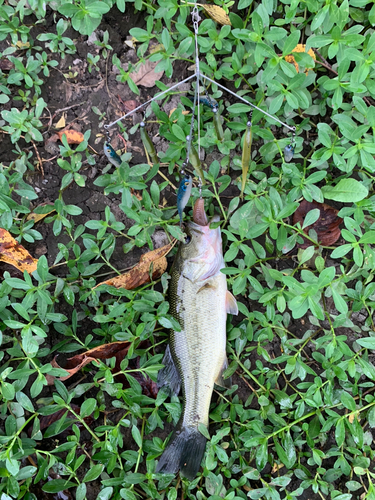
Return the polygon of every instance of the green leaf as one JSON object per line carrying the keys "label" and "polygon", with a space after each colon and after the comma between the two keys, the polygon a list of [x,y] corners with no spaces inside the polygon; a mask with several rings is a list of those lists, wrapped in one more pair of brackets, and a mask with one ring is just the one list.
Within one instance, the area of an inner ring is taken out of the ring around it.
{"label": "green leaf", "polygon": [[87,398],[83,403],[81,407],[80,414],[81,417],[84,418],[91,415],[94,411],[97,405],[97,403],[95,399],[93,398]]}
{"label": "green leaf", "polygon": [[250,106],[240,103],[236,103],[234,104],[229,106],[227,109],[230,113],[236,114],[245,113],[249,113],[253,108],[249,105]]}
{"label": "green leaf", "polygon": [[375,243],[375,231],[369,231],[366,233],[360,238],[359,243],[367,244],[370,243]]}
{"label": "green leaf", "polygon": [[356,404],[354,398],[348,393],[344,391],[342,391],[341,395],[340,400],[343,405],[346,408],[352,411],[355,411],[356,409]]}
{"label": "green leaf", "polygon": [[301,34],[299,30],[296,30],[288,36],[286,40],[283,49],[283,53],[282,51],[283,56],[289,55],[292,51],[297,45]]}
{"label": "green leaf", "polygon": [[133,439],[134,439],[137,444],[139,448],[142,448],[142,438],[139,430],[134,424],[132,427],[132,431],[131,431]]}
{"label": "green leaf", "polygon": [[365,348],[368,349],[374,349],[375,351],[375,337],[364,337],[366,338],[357,339],[356,341],[360,346]]}
{"label": "green leaf", "polygon": [[354,179],[350,178],[340,180],[338,184],[334,187],[330,186],[323,186],[322,191],[325,199],[331,199],[337,201],[346,203],[351,202],[356,202],[360,201],[364,199],[368,196],[368,189],[360,182]]}
{"label": "green leaf", "polygon": [[310,210],[307,214],[304,221],[302,228],[303,229],[313,224],[317,221],[320,216],[320,211],[317,207],[317,209]]}
{"label": "green leaf", "polygon": [[63,479],[53,479],[45,484],[42,488],[43,491],[49,493],[57,493],[66,489],[77,486],[77,483],[74,483],[70,481]]}
{"label": "green leaf", "polygon": [[104,469],[104,465],[102,464],[96,464],[86,473],[83,479],[83,483],[89,482],[94,480],[98,478],[103,471]]}
{"label": "green leaf", "polygon": [[340,418],[337,422],[335,430],[335,437],[337,445],[340,447],[343,443],[345,439],[345,426],[343,418]]}

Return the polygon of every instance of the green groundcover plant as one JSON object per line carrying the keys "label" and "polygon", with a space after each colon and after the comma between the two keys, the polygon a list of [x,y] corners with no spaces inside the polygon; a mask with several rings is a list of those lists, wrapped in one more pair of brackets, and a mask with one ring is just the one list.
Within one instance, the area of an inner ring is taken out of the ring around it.
{"label": "green groundcover plant", "polygon": [[[131,291],[97,284],[120,270],[113,266],[113,253],[120,248],[125,259],[140,248],[152,249],[155,230],[162,230],[171,237],[181,238],[176,207],[163,201],[169,182],[178,183],[178,171],[186,155],[186,136],[190,133],[191,101],[182,94],[178,106],[168,115],[161,99],[148,107],[146,118],[157,122],[159,135],[170,144],[165,152],[157,152],[170,181],[161,180],[158,165],[135,164],[130,152],[123,153],[121,166],[100,172],[93,183],[106,195],[116,196],[118,208],[130,222],[126,227],[107,205],[102,219],[79,223],[82,207],[66,201],[66,189],[73,184],[88,189],[82,164],[99,162],[88,145],[92,131],[86,130],[80,146],[71,146],[64,137],[55,165],[65,172],[50,207],[40,207],[34,212],[48,214],[43,223],[51,225],[58,249],[51,263],[42,255],[32,276],[25,270],[22,277],[5,270],[0,287],[0,500],[38,498],[38,491],[54,494],[67,489],[77,500],[190,498],[199,500],[238,499],[375,499],[373,430],[375,426],[375,280],[375,200],[373,183],[375,179],[375,4],[367,0],[264,0],[214,1],[229,17],[231,24],[222,25],[201,11],[198,39],[202,71],[289,125],[296,126],[296,152],[290,164],[283,161],[282,150],[291,141],[275,121],[256,111],[252,115],[253,150],[244,196],[240,200],[242,139],[250,109],[211,85],[209,92],[218,102],[223,120],[224,140],[217,139],[210,107],[201,107],[201,146],[209,159],[202,193],[209,213],[220,213],[228,284],[239,303],[240,317],[227,322],[229,367],[225,376],[233,376],[234,385],[228,390],[215,392],[210,413],[210,436],[200,472],[194,482],[154,472],[165,445],[167,424],[175,425],[181,413],[181,401],[162,390],[152,397],[144,392],[144,381],[156,381],[169,328],[175,326],[166,297],[169,274]],[[174,83],[179,77],[174,68],[194,65],[194,34],[191,21],[192,2],[137,0],[0,0],[0,138],[10,139],[11,161],[0,160],[0,227],[26,246],[44,238],[41,229],[30,215],[39,201],[31,174],[39,163],[33,146],[43,147],[48,104],[40,94],[63,58],[75,54],[79,36],[91,36],[108,13],[131,16],[140,10],[145,26],[130,29],[140,64],[150,59]],[[85,379],[58,380],[67,373],[52,362],[57,353],[68,356],[113,342],[128,342],[128,353],[118,366],[114,357],[81,368]],[[323,246],[314,225],[321,215],[318,209],[310,210],[303,224],[293,224],[292,217],[301,201],[334,204],[343,220],[339,242]],[[88,71],[93,74],[108,60],[118,67],[117,80],[136,95],[140,92],[132,77],[132,66],[124,70],[105,31],[87,56]],[[44,24],[47,16],[53,19],[51,30],[33,37],[34,28]],[[126,140],[138,133],[137,125],[124,132]],[[293,64],[287,58],[298,45]],[[106,115],[95,107],[99,122]],[[58,411],[59,418],[45,424]],[[160,91],[168,88],[158,81]]]}

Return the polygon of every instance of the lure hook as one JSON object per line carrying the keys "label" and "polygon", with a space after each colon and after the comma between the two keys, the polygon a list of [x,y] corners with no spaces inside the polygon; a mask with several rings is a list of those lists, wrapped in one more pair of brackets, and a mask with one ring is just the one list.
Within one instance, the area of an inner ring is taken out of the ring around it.
{"label": "lure hook", "polygon": [[292,136],[290,142],[290,144],[285,147],[284,150],[284,158],[285,162],[289,163],[292,159],[294,155],[296,143],[295,142],[296,130],[296,126],[292,127]]}

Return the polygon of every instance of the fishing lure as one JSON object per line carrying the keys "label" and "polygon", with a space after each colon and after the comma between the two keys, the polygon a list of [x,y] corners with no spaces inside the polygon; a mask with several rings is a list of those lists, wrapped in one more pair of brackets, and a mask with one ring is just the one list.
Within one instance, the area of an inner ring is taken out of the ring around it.
{"label": "fishing lure", "polygon": [[284,148],[284,156],[285,162],[290,162],[292,159],[293,158],[295,149],[293,145],[291,143]]}
{"label": "fishing lure", "polygon": [[145,127],[145,123],[142,121],[140,124],[140,133],[143,144],[146,151],[150,157],[152,163],[155,164],[159,163],[159,160],[157,156],[156,151],[152,142],[149,136],[146,131]]}
{"label": "fishing lure", "polygon": [[217,105],[216,107],[213,108],[213,118],[214,126],[216,131],[217,137],[219,141],[223,141],[224,137],[224,134],[221,119],[218,109]]}
{"label": "fishing lure", "polygon": [[240,196],[242,199],[246,183],[247,175],[250,163],[251,157],[252,135],[252,130],[251,128],[252,124],[250,120],[247,123],[243,141],[242,160],[242,181],[241,192]]}
{"label": "fishing lure", "polygon": [[[202,167],[202,165],[197,152],[193,144],[190,145],[189,160],[191,164],[198,174],[200,178],[202,185],[206,184]],[[187,141],[190,141],[189,136],[187,136]]]}
{"label": "fishing lure", "polygon": [[107,158],[114,166],[119,167],[120,167],[122,161],[120,157],[116,152],[109,142],[105,141],[104,144],[104,152]]}
{"label": "fishing lure", "polygon": [[[218,107],[218,103],[214,98],[205,96],[204,95],[200,95],[199,97],[198,95],[198,101],[199,103],[207,106],[212,109],[216,107]],[[193,102],[194,102],[194,96],[188,96],[189,99]]]}
{"label": "fishing lure", "polygon": [[187,204],[191,194],[192,186],[192,178],[186,174],[181,180],[177,194],[177,206],[178,212],[180,219],[180,226],[182,226],[183,212]]}

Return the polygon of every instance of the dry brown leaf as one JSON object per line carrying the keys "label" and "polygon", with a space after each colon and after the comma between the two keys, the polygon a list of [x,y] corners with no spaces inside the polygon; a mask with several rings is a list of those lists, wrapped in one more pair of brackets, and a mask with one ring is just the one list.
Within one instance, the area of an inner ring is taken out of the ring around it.
{"label": "dry brown leaf", "polygon": [[56,128],[61,129],[59,128],[64,128],[66,126],[65,115],[63,114],[56,124],[55,127]]}
{"label": "dry brown leaf", "polygon": [[60,139],[62,141],[62,137],[65,133],[67,140],[68,144],[79,144],[84,141],[84,137],[82,133],[77,131],[73,129],[69,129],[65,130],[62,130],[57,133]]}
{"label": "dry brown leaf", "polygon": [[5,58],[1,58],[3,59],[0,59],[0,70],[3,71],[9,71],[14,68],[14,64],[12,62]]}
{"label": "dry brown leaf", "polygon": [[158,62],[153,62],[149,60],[139,66],[136,72],[131,73],[131,77],[135,84],[149,88],[154,87],[156,81],[160,80],[164,73],[164,71],[158,72],[154,72],[156,65],[157,67]]}
{"label": "dry brown leaf", "polygon": [[197,5],[201,6],[212,19],[222,25],[230,25],[231,27],[231,22],[228,15],[223,8],[220,7],[216,5],[206,4],[199,4],[199,3],[195,5]]}
{"label": "dry brown leaf", "polygon": [[139,102],[135,100],[131,100],[123,101],[123,99],[119,96],[121,95],[117,95],[118,98],[120,102],[120,106],[125,113],[132,111],[137,108],[140,104]]}
{"label": "dry brown leaf", "polygon": [[[27,221],[32,220],[34,220],[35,223],[39,222],[41,220],[51,213],[55,211],[55,209],[53,205],[44,205],[43,207],[46,207],[46,210],[50,210],[43,213],[37,213],[33,212],[29,214],[28,215],[26,219]],[[36,208],[39,208],[43,206],[41,204],[40,206]]]}
{"label": "dry brown leaf", "polygon": [[[303,200],[293,215],[293,224],[295,225],[299,222],[302,228],[306,215],[309,211],[318,208],[320,211],[320,215],[317,221],[310,226],[304,228],[304,232],[308,235],[309,230],[313,229],[316,231],[319,243],[325,246],[331,246],[339,239],[341,232],[339,225],[343,222],[343,219],[337,216],[338,210],[326,204],[322,204],[318,202],[308,202],[307,200]],[[306,248],[312,244],[306,239],[303,244],[297,244],[301,248]]]}
{"label": "dry brown leaf", "polygon": [[124,288],[130,290],[138,287],[150,281],[150,274],[152,270],[152,279],[156,279],[164,273],[167,267],[167,263],[166,256],[176,243],[174,242],[149,252],[141,256],[139,263],[129,271],[117,277],[110,279],[98,284],[95,288],[101,285],[106,285],[113,286],[117,288]]}
{"label": "dry brown leaf", "polygon": [[4,229],[0,227],[0,260],[9,264],[15,267],[21,271],[26,271],[30,274],[37,269],[37,264],[38,260],[32,257],[26,249],[16,241],[10,233]]}
{"label": "dry brown leaf", "polygon": [[[293,63],[298,73],[299,71],[299,67],[295,60],[294,56],[292,55],[287,55],[286,57],[285,55],[285,60],[290,63]],[[303,44],[299,44],[291,51],[294,52],[305,52],[306,47],[307,46]],[[316,58],[315,54],[312,49],[309,49],[308,53],[315,61],[316,59]],[[305,71],[308,72],[308,71],[309,70]]]}

